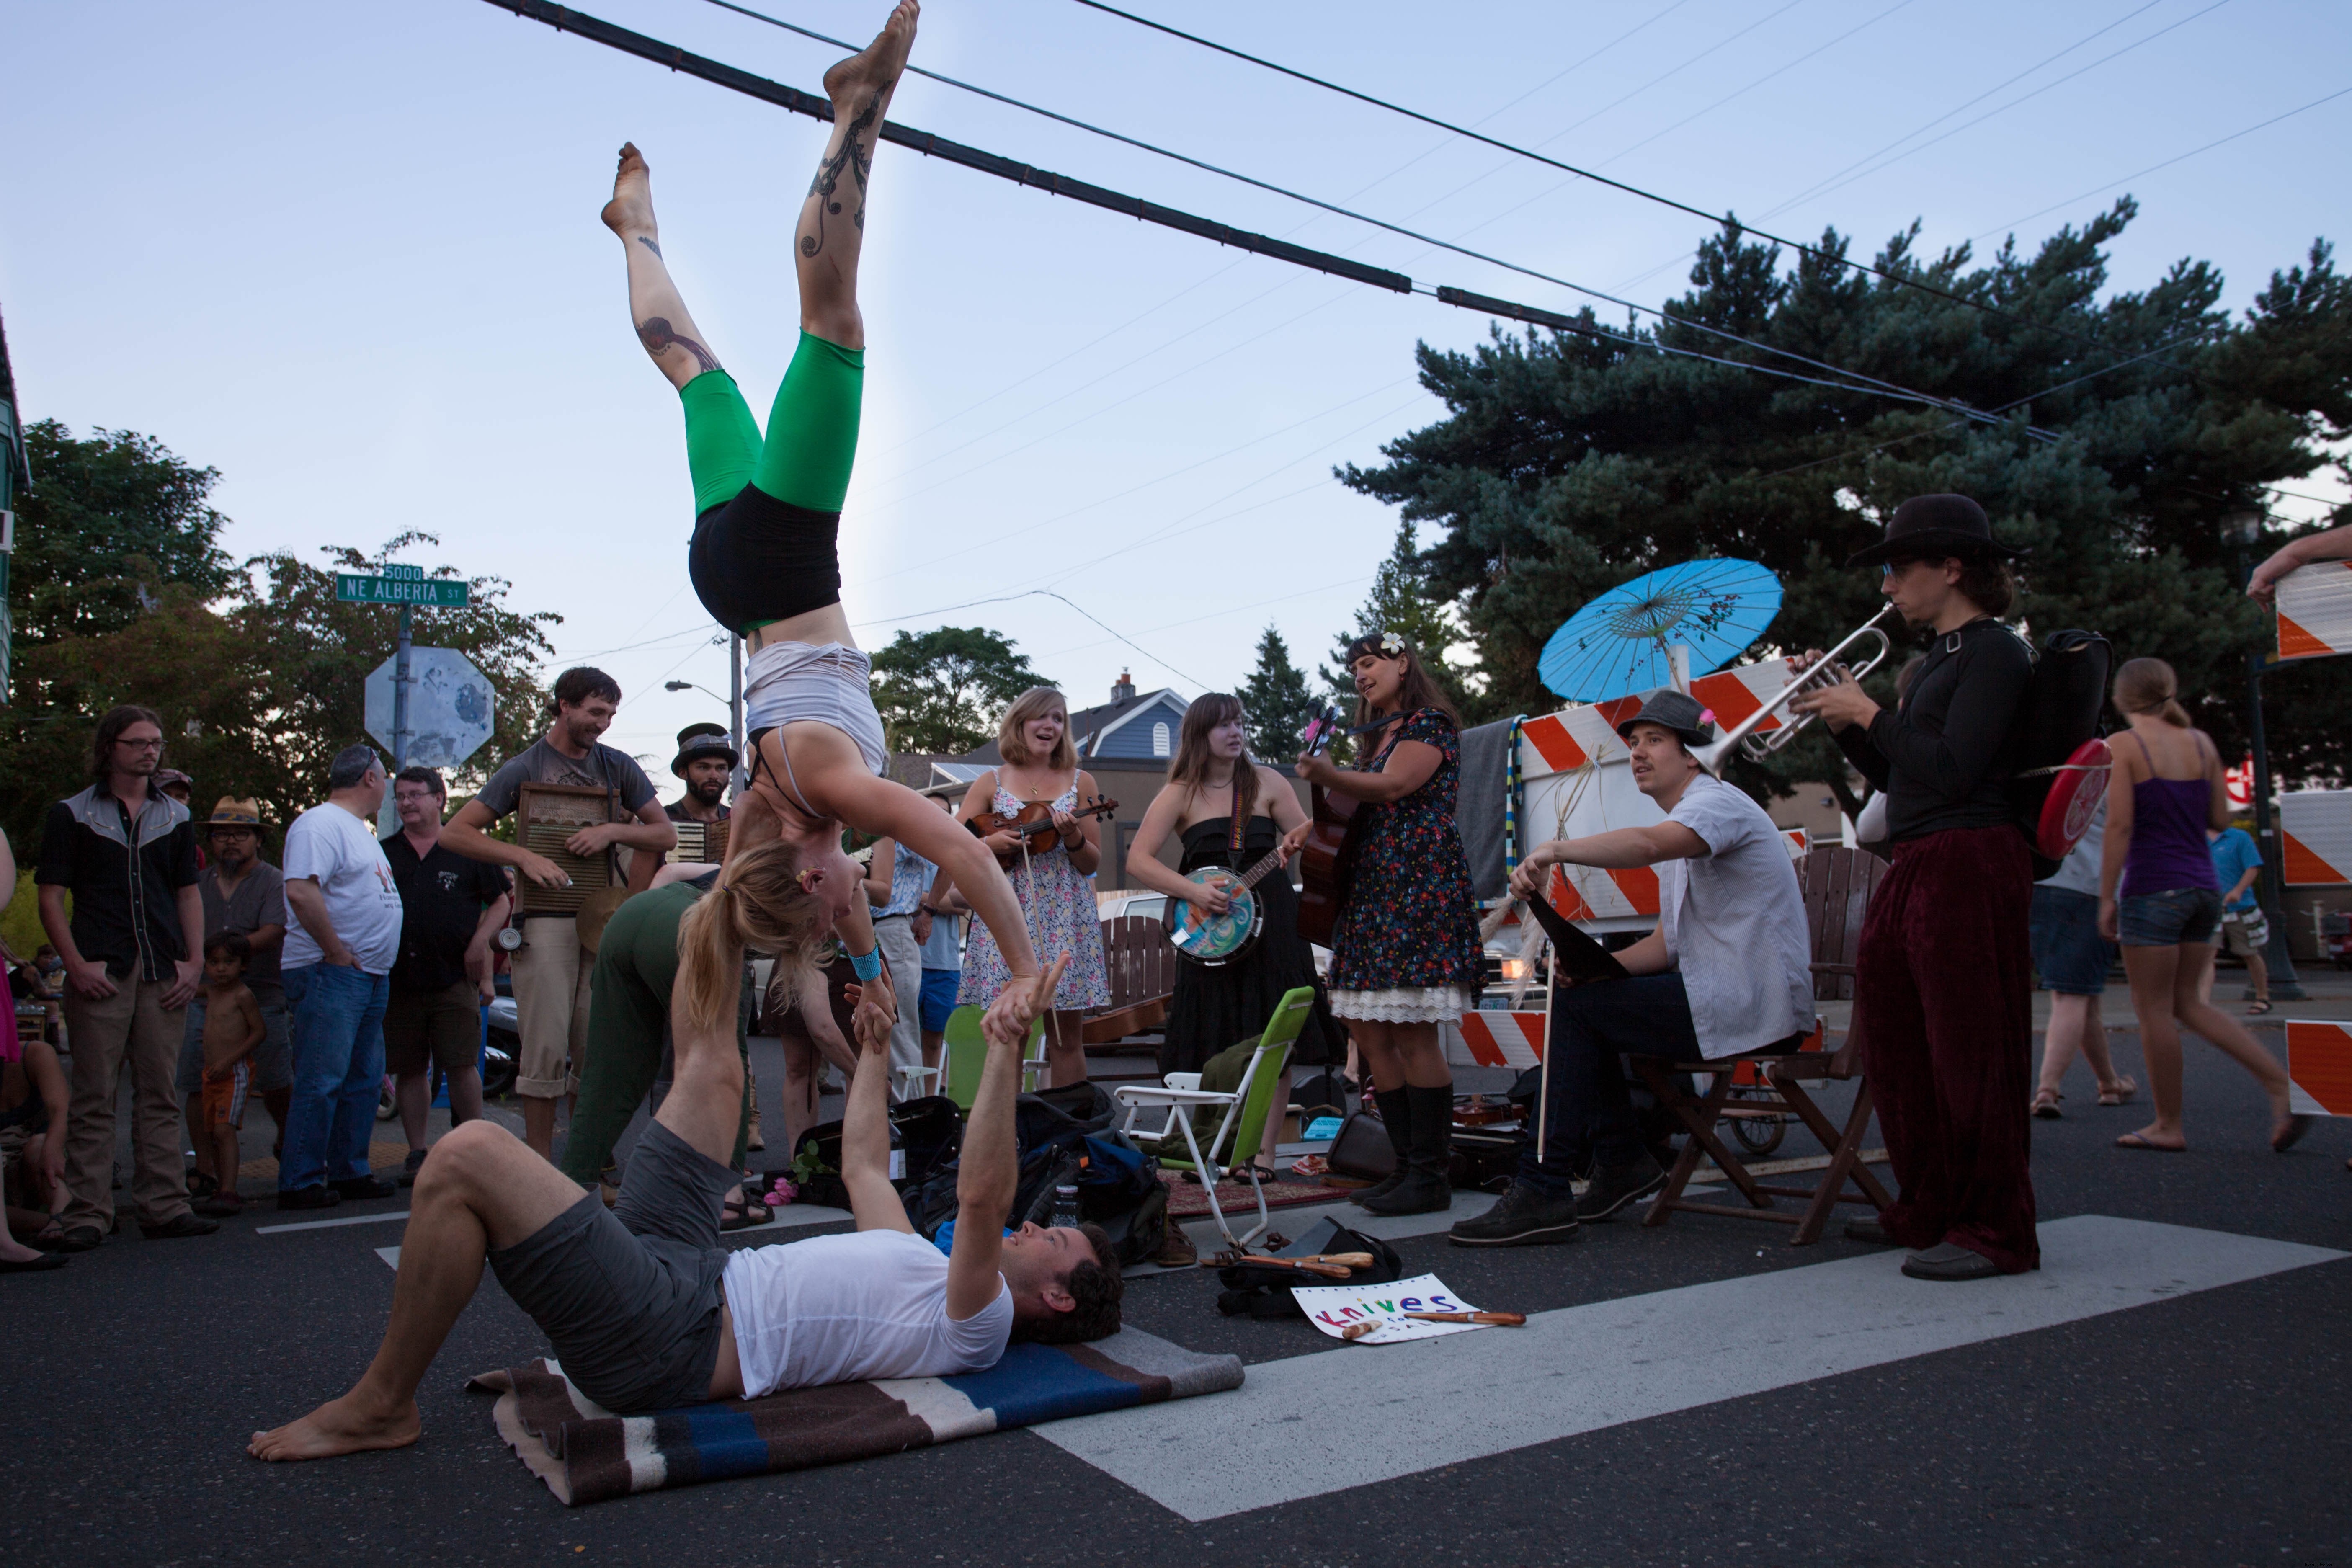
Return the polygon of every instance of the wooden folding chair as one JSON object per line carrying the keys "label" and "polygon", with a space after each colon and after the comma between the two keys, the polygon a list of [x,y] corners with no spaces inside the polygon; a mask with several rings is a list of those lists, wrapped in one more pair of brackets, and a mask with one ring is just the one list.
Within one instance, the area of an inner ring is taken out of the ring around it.
{"label": "wooden folding chair", "polygon": [[1108,1005],[1091,1011],[1081,1020],[1081,1043],[1087,1046],[1108,1045],[1163,1025],[1174,987],[1177,957],[1160,921],[1154,917],[1123,916],[1101,922],[1109,998]]}
{"label": "wooden folding chair", "polygon": [[[1790,1246],[1816,1242],[1840,1202],[1885,1208],[1894,1199],[1859,1159],[1873,1100],[1860,1064],[1861,1033],[1851,1026],[1835,1053],[1823,1050],[1826,1027],[1820,1026],[1800,1052],[1675,1063],[1639,1055],[1631,1058],[1639,1077],[1683,1124],[1688,1137],[1660,1193],[1644,1214],[1644,1226],[1660,1226],[1676,1210],[1794,1226]],[[1801,878],[1811,942],[1815,1000],[1850,1000],[1853,994],[1858,949],[1867,901],[1886,869],[1886,863],[1864,852],[1836,847],[1811,849],[1804,858]],[[1763,1092],[1748,1089],[1738,1109],[1787,1111],[1798,1117],[1830,1152],[1828,1163],[1812,1187],[1775,1184],[1758,1179],[1717,1133],[1741,1064],[1751,1064]],[[1748,1202],[1746,1207],[1683,1196],[1703,1154]],[[1804,1085],[1845,1080],[1855,1083],[1854,1100],[1842,1128],[1832,1122]],[[1712,1081],[1704,1096],[1692,1097],[1677,1082],[1684,1073],[1711,1073]],[[1799,1210],[1776,1207],[1778,1196],[1804,1200]]]}

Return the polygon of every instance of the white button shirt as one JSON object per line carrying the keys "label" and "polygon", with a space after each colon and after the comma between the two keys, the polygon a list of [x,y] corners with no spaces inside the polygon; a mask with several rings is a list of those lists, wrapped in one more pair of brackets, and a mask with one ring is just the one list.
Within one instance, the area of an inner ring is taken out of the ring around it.
{"label": "white button shirt", "polygon": [[1668,818],[1692,830],[1707,847],[1706,856],[1659,865],[1662,924],[1669,961],[1683,978],[1701,1054],[1710,1059],[1738,1055],[1812,1029],[1814,1016],[1809,934],[1800,885],[1780,832],[1747,794],[1702,772],[1688,785]]}

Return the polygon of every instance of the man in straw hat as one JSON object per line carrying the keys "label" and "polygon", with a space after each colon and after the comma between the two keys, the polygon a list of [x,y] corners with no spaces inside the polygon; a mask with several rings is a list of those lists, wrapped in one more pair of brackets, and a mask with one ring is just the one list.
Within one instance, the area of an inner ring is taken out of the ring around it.
{"label": "man in straw hat", "polygon": [[[2034,1199],[2028,1167],[2032,1059],[2029,845],[2012,822],[2005,784],[2014,770],[2010,738],[2032,675],[2032,655],[2021,638],[2000,624],[2015,594],[2007,562],[2020,553],[1994,541],[1984,509],[1966,496],[1928,494],[1905,501],[1887,522],[1884,541],[1852,556],[1847,565],[1880,567],[1883,593],[1906,619],[1934,637],[1899,710],[1885,709],[1846,679],[1796,697],[1791,706],[1824,719],[1853,766],[1885,795],[1894,867],[1873,896],[1860,942],[1853,1021],[1900,1195],[1876,1220],[1849,1222],[1848,1236],[1910,1247],[1903,1271],[1915,1279],[1959,1282],[2038,1268]],[[1820,658],[1817,650],[1790,663],[1799,672]]]}
{"label": "man in straw hat", "polygon": [[[259,1004],[266,1037],[251,1057],[251,1092],[262,1100],[278,1129],[277,1143],[282,1146],[291,1094],[289,1015],[280,980],[280,959],[288,919],[281,872],[261,857],[262,816],[257,801],[224,795],[201,826],[210,860],[196,879],[204,920],[203,942],[226,933],[245,936],[250,952],[244,980]],[[201,1124],[204,1074],[203,1036],[207,1010],[205,991],[200,988],[188,1007],[175,1087],[184,1098],[198,1175],[190,1189],[198,1213],[219,1215],[242,1212],[234,1198],[237,1173],[215,1171],[210,1129]]]}
{"label": "man in straw hat", "polygon": [[[1619,1058],[1628,1052],[1686,1060],[1797,1050],[1813,1025],[1812,982],[1801,893],[1780,830],[1747,794],[1715,778],[1693,752],[1717,738],[1711,714],[1686,693],[1662,689],[1616,728],[1627,743],[1634,785],[1667,815],[1664,822],[1538,845],[1513,872],[1512,891],[1522,899],[1543,898],[1552,866],[1657,867],[1661,922],[1650,935],[1614,956],[1630,977],[1556,992],[1549,1037],[1543,1140],[1522,1131],[1517,1172],[1503,1197],[1485,1215],[1455,1224],[1448,1239],[1459,1246],[1522,1246],[1573,1239],[1582,1222],[1604,1219],[1663,1185],[1666,1174],[1643,1144]],[[1591,1181],[1580,1197],[1570,1185],[1591,1168]]]}

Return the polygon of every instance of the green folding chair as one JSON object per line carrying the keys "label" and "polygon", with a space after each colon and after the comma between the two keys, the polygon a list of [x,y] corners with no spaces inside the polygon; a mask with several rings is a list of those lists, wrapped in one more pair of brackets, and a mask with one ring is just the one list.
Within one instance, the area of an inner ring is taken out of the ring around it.
{"label": "green folding chair", "polygon": [[[978,1005],[961,1005],[952,1010],[943,1034],[948,1082],[945,1090],[961,1110],[969,1113],[976,1094],[987,1052],[987,1043],[981,1026],[986,1010]],[[1022,1091],[1029,1093],[1046,1065],[1043,1047],[1045,1021],[1042,1017],[1034,1021],[1022,1057]]]}
{"label": "green folding chair", "polygon": [[[1262,1142],[1265,1123],[1290,1051],[1311,1011],[1315,995],[1311,986],[1291,989],[1278,1003],[1235,1091],[1215,1091],[1200,1089],[1198,1072],[1167,1074],[1162,1086],[1121,1086],[1113,1091],[1114,1100],[1128,1109],[1122,1129],[1166,1170],[1191,1171],[1200,1178],[1220,1231],[1230,1247],[1241,1250],[1269,1229],[1272,1222],[1253,1157]],[[1238,1161],[1246,1168],[1259,1214],[1257,1226],[1240,1237],[1232,1231],[1215,1193],[1226,1161]],[[1196,1133],[1194,1110],[1223,1106],[1223,1114],[1205,1150]],[[1157,1134],[1136,1132],[1135,1121],[1145,1109],[1166,1109],[1168,1122]],[[1183,1154],[1169,1152],[1181,1145]]]}

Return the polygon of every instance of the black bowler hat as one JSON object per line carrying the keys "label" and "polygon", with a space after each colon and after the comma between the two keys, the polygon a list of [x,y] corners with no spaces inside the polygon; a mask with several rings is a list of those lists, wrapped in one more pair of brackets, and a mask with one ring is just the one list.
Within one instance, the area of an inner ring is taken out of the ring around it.
{"label": "black bowler hat", "polygon": [[1989,555],[2015,559],[2024,552],[1994,541],[1984,509],[1970,498],[1955,494],[1915,496],[1901,504],[1887,523],[1884,542],[1850,556],[1845,564],[1850,567],[1883,564],[1895,560],[1931,559]]}
{"label": "black bowler hat", "polygon": [[1640,710],[1619,722],[1615,729],[1622,738],[1630,740],[1630,731],[1637,725],[1646,723],[1663,727],[1674,732],[1688,748],[1712,744],[1716,737],[1712,713],[1691,696],[1668,687],[1654,691],[1645,698]]}
{"label": "black bowler hat", "polygon": [[690,763],[704,757],[723,756],[731,769],[740,763],[740,755],[731,742],[726,727],[705,721],[688,725],[678,732],[677,739],[678,750],[671,766],[674,774],[682,778]]}

